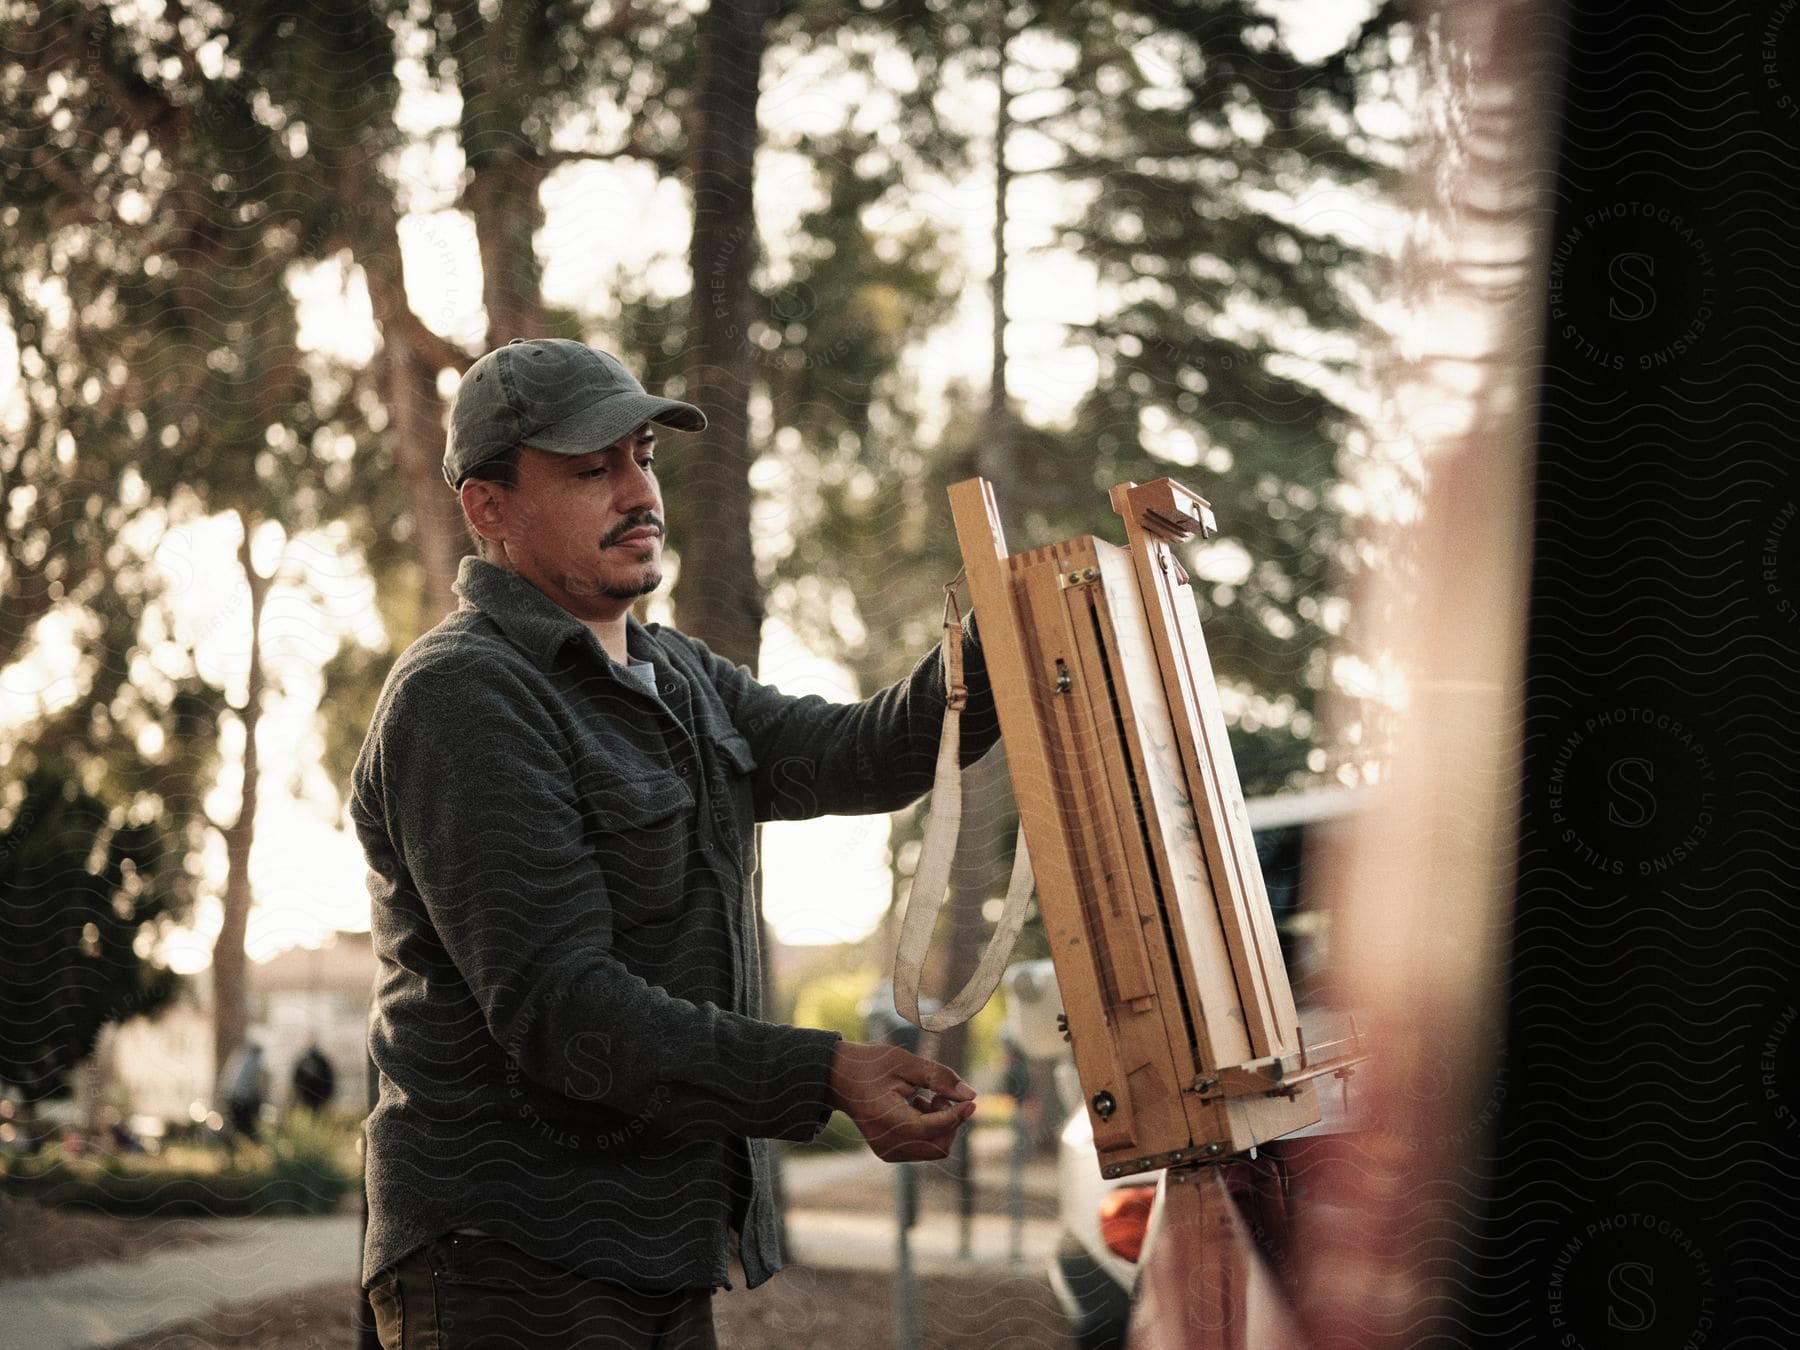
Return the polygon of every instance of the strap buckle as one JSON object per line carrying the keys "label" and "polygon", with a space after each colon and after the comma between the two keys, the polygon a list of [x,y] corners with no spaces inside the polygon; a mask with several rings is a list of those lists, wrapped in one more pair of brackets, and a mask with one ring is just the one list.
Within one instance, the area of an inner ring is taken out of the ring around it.
{"label": "strap buckle", "polygon": [[960,568],[955,578],[944,587],[945,597],[943,625],[945,631],[944,646],[945,705],[948,710],[959,713],[967,707],[968,691],[962,680],[961,642],[963,632],[962,615],[955,591],[965,574]]}
{"label": "strap buckle", "polygon": [[943,623],[946,629],[953,624],[960,628],[962,621],[962,615],[957,598],[957,588],[964,576],[964,571],[960,568],[955,578],[944,586],[945,600]]}

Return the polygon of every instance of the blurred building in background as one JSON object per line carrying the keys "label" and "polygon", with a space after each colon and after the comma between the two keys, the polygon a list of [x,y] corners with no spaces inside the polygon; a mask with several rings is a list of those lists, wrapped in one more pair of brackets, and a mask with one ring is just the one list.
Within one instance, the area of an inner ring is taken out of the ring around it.
{"label": "blurred building in background", "polygon": [[[310,1045],[317,1044],[336,1070],[338,1086],[334,1106],[359,1106],[370,997],[377,966],[369,932],[340,932],[317,948],[294,947],[250,969],[250,1038],[263,1046],[270,1076],[271,1102],[284,1110],[290,1106],[292,1068]],[[207,1110],[213,1105],[212,1030],[209,984],[203,971],[178,1003],[155,1020],[137,1019],[106,1030],[89,1072],[81,1075],[76,1114],[83,1117],[111,1105],[132,1114],[172,1121],[192,1119],[196,1102]]]}

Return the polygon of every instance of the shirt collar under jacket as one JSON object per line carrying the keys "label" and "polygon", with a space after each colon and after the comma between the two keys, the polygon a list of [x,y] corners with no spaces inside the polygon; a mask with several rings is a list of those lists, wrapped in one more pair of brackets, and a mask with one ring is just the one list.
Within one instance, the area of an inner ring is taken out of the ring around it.
{"label": "shirt collar under jacket", "polygon": [[[459,598],[459,610],[475,609],[493,621],[513,644],[544,669],[550,669],[569,640],[590,643],[593,651],[605,657],[604,651],[584,623],[514,572],[473,555],[463,556],[453,590]],[[627,648],[635,658],[649,659],[647,637],[635,615],[627,614]]]}

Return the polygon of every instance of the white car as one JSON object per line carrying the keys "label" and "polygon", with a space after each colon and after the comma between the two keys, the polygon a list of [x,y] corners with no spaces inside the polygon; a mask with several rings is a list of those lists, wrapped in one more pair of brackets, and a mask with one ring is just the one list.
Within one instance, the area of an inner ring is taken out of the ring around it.
{"label": "white car", "polygon": [[1080,1350],[1124,1350],[1138,1260],[1156,1192],[1156,1173],[1103,1180],[1096,1164],[1090,1118],[1084,1107],[1071,1114],[1059,1139],[1058,1190],[1063,1228],[1050,1269],[1051,1282],[1069,1320],[1073,1339]]}

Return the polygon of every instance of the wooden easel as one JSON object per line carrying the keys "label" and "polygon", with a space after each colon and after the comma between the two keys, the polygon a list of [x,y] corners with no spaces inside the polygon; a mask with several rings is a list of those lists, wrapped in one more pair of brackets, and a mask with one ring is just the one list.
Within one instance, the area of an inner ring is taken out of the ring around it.
{"label": "wooden easel", "polygon": [[952,486],[949,495],[1045,923],[1102,1174],[1110,1177],[1230,1157],[1320,1119],[1312,1078],[1342,1071],[1357,1055],[1354,1043],[1307,1047],[1282,960],[1192,593],[1171,544],[1216,531],[1207,502],[1168,479],[1113,488],[1111,506],[1125,520],[1128,548],[1087,535],[1013,556],[1007,553],[990,483],[976,478]]}

